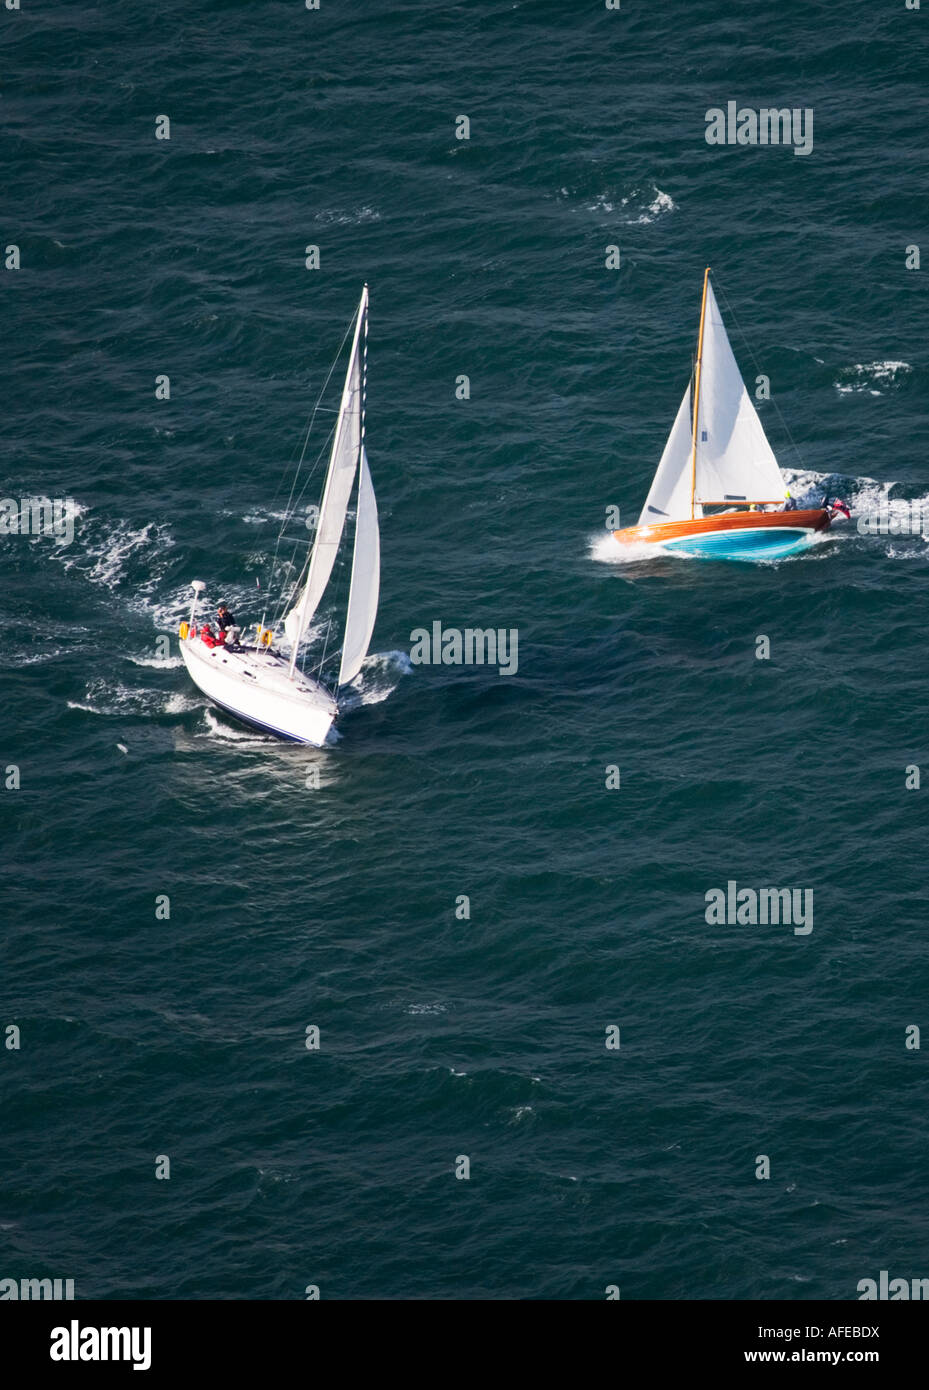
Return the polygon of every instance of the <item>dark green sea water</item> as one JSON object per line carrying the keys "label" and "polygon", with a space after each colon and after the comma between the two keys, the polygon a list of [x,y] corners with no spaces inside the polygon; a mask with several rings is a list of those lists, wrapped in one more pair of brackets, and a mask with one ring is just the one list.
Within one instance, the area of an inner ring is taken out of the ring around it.
{"label": "dark green sea water", "polygon": [[[62,3],[26,0],[2,18],[2,244],[20,247],[21,269],[0,272],[4,353],[0,432],[5,496],[73,497],[82,508],[73,545],[14,536],[0,541],[4,713],[1,763],[20,767],[21,789],[2,791],[4,874],[0,1027],[21,1029],[21,1048],[0,1050],[0,1277],[73,1277],[78,1298],[300,1298],[315,1283],[324,1298],[600,1298],[615,1283],[625,1299],[853,1299],[863,1277],[928,1277],[925,1052],[905,1048],[907,1025],[927,1026],[926,799],[904,770],[927,762],[929,547],[920,536],[860,536],[853,522],[802,557],[767,567],[667,559],[621,566],[605,543],[605,506],[635,520],[688,378],[704,265],[712,265],[744,375],[771,375],[763,423],[796,491],[831,486],[863,513],[881,501],[927,499],[927,270],[906,270],[906,246],[927,247],[926,14],[893,0],[683,4],[343,2]],[[368,449],[382,517],[382,602],[370,658],[334,745],[318,753],[253,737],[209,709],[157,635],[175,633],[194,576],[254,621],[254,579],[274,542],[273,497],[366,279],[370,286]],[[410,631],[433,623],[519,629],[519,673],[409,665]],[[704,111],[727,103],[814,108],[815,150],[707,146]],[[814,889],[814,929],[706,924],[704,893],[729,882]],[[171,375],[171,401],[155,401],[157,374]],[[171,116],[171,141],[154,140],[157,115]],[[320,245],[321,270],[303,268],[306,245]]]}

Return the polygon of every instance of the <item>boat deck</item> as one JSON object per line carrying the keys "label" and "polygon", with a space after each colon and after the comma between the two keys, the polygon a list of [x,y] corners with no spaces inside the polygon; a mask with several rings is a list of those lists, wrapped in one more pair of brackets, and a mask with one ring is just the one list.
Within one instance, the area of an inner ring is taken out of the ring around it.
{"label": "boat deck", "polygon": [[242,647],[230,650],[223,645],[210,648],[198,638],[187,638],[181,644],[186,653],[225,676],[240,679],[243,684],[259,686],[266,693],[292,699],[310,695],[317,700],[329,700],[334,713],[337,704],[320,685],[296,668],[291,678],[289,671],[289,661],[272,648]]}

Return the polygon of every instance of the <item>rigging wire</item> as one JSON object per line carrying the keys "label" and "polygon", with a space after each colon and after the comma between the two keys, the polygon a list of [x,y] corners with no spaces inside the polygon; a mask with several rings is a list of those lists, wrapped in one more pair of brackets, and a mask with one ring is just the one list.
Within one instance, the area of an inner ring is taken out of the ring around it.
{"label": "rigging wire", "polygon": [[[333,443],[339,424],[338,418],[324,441],[298,495],[294,495],[316,413],[323,409],[321,402],[346,344],[356,325],[359,316],[357,311],[352,317],[330,369],[311,416],[287,505],[275,548],[269,580],[273,579],[274,567],[276,565],[285,528],[295,513],[323,457]],[[276,626],[300,589],[312,558],[314,542],[307,542],[298,537],[294,541],[288,568],[294,570],[297,553],[301,545],[309,545],[308,553],[299,567],[297,578],[287,596],[282,592],[274,614],[272,628]],[[314,670],[321,676],[328,648],[332,625],[331,617],[327,623],[322,656]],[[299,668],[305,673],[308,649],[305,644]],[[364,386],[365,372],[362,385],[362,439],[363,433]],[[365,318],[365,360],[366,356],[367,322]],[[341,407],[331,413],[341,416]]]}
{"label": "rigging wire", "polygon": [[[714,286],[722,295],[728,316],[732,320],[757,371],[758,375],[765,375],[737,318],[727,295],[718,280],[714,276]],[[776,397],[772,395],[769,399],[784,429],[790,444],[796,455],[802,471],[807,471],[807,466],[794,439],[787,422],[777,403]]]}
{"label": "rigging wire", "polygon": [[[302,498],[319,465],[326,448],[325,442],[310,469],[295,503],[294,494],[303,464],[316,416],[321,408],[321,403],[355,322],[355,316],[353,316],[330,368],[308,420],[299,457],[296,466],[291,484],[290,492],[268,572],[268,583],[273,582],[274,569],[277,562],[281,542],[285,528],[292,515],[293,509]],[[284,477],[279,481],[271,502],[271,512],[282,489],[286,475],[285,471]],[[332,438],[331,431],[328,439]]]}
{"label": "rigging wire", "polygon": [[[356,321],[357,313],[349,323],[309,416],[292,479],[282,522],[278,532],[273,553],[268,564],[266,584],[270,591],[280,560],[280,568],[298,574],[292,586],[284,586],[273,609],[270,626],[272,630],[278,626],[289,603],[288,592],[291,596],[299,588],[304,572],[308,567],[312,551],[312,543],[295,538],[289,559],[284,559],[280,553],[285,531],[308,489],[334,437],[337,421],[330,429],[304,479],[300,491],[296,492],[316,418],[319,413],[339,414],[339,410],[323,407],[322,402]],[[271,514],[290,470],[286,470],[276,487],[269,509]],[[306,557],[297,564],[297,557],[301,544],[309,547]],[[296,445],[290,457],[292,462],[296,453]],[[266,622],[264,612],[261,626]]]}

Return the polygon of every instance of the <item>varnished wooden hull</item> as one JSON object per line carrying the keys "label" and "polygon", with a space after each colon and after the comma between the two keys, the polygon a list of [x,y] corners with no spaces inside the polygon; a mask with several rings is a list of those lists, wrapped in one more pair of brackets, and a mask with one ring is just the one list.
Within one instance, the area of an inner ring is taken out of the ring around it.
{"label": "varnished wooden hull", "polygon": [[831,520],[830,513],[823,508],[787,512],[743,512],[725,513],[696,519],[625,528],[612,534],[620,545],[654,545],[666,550],[704,557],[748,560],[778,558],[804,547],[816,533],[828,530]]}

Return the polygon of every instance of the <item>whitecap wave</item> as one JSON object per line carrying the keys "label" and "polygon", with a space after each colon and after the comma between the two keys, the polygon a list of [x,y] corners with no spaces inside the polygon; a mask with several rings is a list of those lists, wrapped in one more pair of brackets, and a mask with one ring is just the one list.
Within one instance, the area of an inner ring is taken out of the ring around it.
{"label": "whitecap wave", "polygon": [[[893,544],[888,544],[884,553],[887,558],[898,560],[912,560],[925,559],[927,554],[927,548],[911,545],[904,547]],[[917,539],[926,540],[926,537]]]}
{"label": "whitecap wave", "polygon": [[413,666],[408,651],[394,650],[388,652],[368,654],[358,675],[345,689],[347,693],[342,698],[340,702],[345,710],[382,703],[393,693],[403,676],[412,674]]}
{"label": "whitecap wave", "polygon": [[168,529],[163,523],[149,522],[138,527],[127,521],[110,522],[93,519],[76,529],[75,540],[69,545],[59,544],[53,553],[66,571],[77,570],[91,583],[114,591],[125,579],[130,565],[142,564],[144,573],[133,582],[142,590],[151,589],[159,580],[164,571],[163,554],[176,543]]}
{"label": "whitecap wave", "polygon": [[878,389],[876,383],[881,383],[886,389],[898,386],[908,373],[912,372],[912,366],[908,362],[887,360],[855,365],[842,370],[834,385],[839,394],[866,393],[877,396],[884,394],[883,390]]}
{"label": "whitecap wave", "polygon": [[156,630],[173,634],[177,632],[180,621],[188,617],[191,601],[191,592],[189,583],[185,583],[157,601],[146,597],[140,606],[150,617]]}
{"label": "whitecap wave", "polygon": [[174,543],[165,526],[151,522],[136,528],[127,523],[120,523],[97,544],[87,546],[86,554],[94,562],[85,572],[90,582],[114,589],[124,580],[129,562],[147,550],[158,551]]}
{"label": "whitecap wave", "polygon": [[356,225],[379,221],[382,214],[375,208],[364,206],[363,207],[348,211],[336,209],[324,210],[317,213],[314,220],[323,225]]}
{"label": "whitecap wave", "polygon": [[164,713],[171,715],[186,713],[202,706],[202,701],[191,696],[180,692],[175,692],[169,696],[164,705]]}
{"label": "whitecap wave", "polygon": [[884,481],[865,476],[851,477],[783,469],[783,473],[792,492],[801,504],[814,505],[821,501],[825,492],[842,497],[850,505],[852,529],[857,532],[858,518],[879,516],[898,522],[905,522],[918,512],[929,519],[929,493],[910,498],[889,496],[902,485],[894,481]]}
{"label": "whitecap wave", "polygon": [[88,683],[82,701],[67,701],[67,707],[103,716],[147,715],[160,710],[164,696],[159,692],[143,689],[133,689],[118,683],[110,683],[101,677]]}
{"label": "whitecap wave", "polygon": [[257,745],[275,745],[278,741],[272,736],[222,722],[210,709],[204,709],[204,720],[210,736],[215,737],[227,742]]}
{"label": "whitecap wave", "polygon": [[139,657],[127,653],[126,657],[133,665],[155,669],[173,669],[183,666],[183,661],[180,656],[158,657]]}
{"label": "whitecap wave", "polygon": [[[611,216],[615,213],[620,213],[620,222],[626,225],[647,225],[676,210],[677,205],[669,194],[652,184],[647,190],[637,188],[618,198],[612,191],[606,191],[595,196],[593,201],[584,205],[586,212]],[[570,198],[570,191],[563,188],[560,194]]]}
{"label": "whitecap wave", "polygon": [[643,213],[635,219],[635,224],[649,224],[655,221],[659,217],[676,210],[677,206],[669,194],[656,189],[656,196]]}
{"label": "whitecap wave", "polygon": [[[261,525],[271,521],[283,522],[289,519],[289,513],[285,511],[276,511],[265,508],[255,507],[249,512],[240,516],[240,520],[245,523],[255,525]],[[239,516],[239,512],[224,510],[222,514],[226,516]]]}
{"label": "whitecap wave", "polygon": [[6,664],[13,668],[21,668],[33,665],[43,664],[54,659],[59,656],[64,654],[65,648],[55,648],[50,651],[6,654],[5,659]]}

